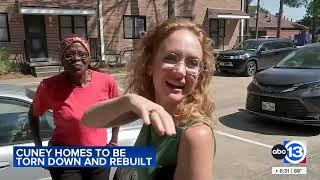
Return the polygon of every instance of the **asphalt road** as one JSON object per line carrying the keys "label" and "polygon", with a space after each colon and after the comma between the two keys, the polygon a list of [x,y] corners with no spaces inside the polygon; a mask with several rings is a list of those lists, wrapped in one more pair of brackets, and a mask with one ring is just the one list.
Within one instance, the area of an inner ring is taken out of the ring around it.
{"label": "asphalt road", "polygon": [[[313,180],[320,179],[320,128],[316,127],[304,126],[278,122],[269,119],[257,118],[248,114],[244,111],[246,96],[246,86],[251,82],[251,77],[242,77],[234,75],[218,73],[213,77],[211,94],[213,95],[216,107],[215,114],[217,125],[215,132],[217,146],[217,150],[215,158],[215,179],[222,180],[242,180],[253,179],[272,180],[276,179],[285,180],[296,180],[294,179]],[[279,160],[274,159],[271,154],[271,149],[274,145],[282,143],[283,140],[301,140],[306,142],[307,146],[307,164],[289,165],[292,166],[303,166],[307,167],[307,175],[272,175],[271,172],[272,167],[284,167],[285,165]],[[124,76],[117,76],[116,79],[123,91]],[[35,85],[28,84],[28,87]]]}
{"label": "asphalt road", "polygon": [[[226,74],[217,74],[214,78],[213,84],[214,88],[212,92],[215,98],[217,123],[216,133],[215,133],[217,144],[217,151],[215,159],[215,179],[223,180],[240,179],[286,179],[291,180],[296,179],[313,180],[320,179],[320,146],[319,141],[320,127],[301,126],[285,123],[276,122],[269,119],[259,118],[250,115],[243,111],[245,107],[246,95],[246,88],[252,78]],[[273,158],[271,154],[271,149],[274,145],[282,143],[283,140],[302,140],[306,142],[307,146],[307,164],[294,165],[294,166],[307,166],[307,175],[272,175],[271,172],[272,167],[280,167],[285,165],[281,161]]]}
{"label": "asphalt road", "polygon": [[[320,139],[320,127],[303,126],[279,122],[268,119],[254,117],[244,111],[246,99],[246,88],[253,78],[247,77],[243,77],[231,74],[216,73],[211,85],[212,88],[210,92],[214,99],[216,108],[215,114],[217,125],[215,134],[217,145],[217,150],[215,158],[215,179],[222,180],[245,180],[249,179],[260,180],[272,180],[277,179],[282,180],[296,180],[294,179],[313,180],[320,179]],[[272,167],[285,167],[281,160],[277,160],[272,157],[271,152],[272,147],[277,144],[281,144],[283,140],[296,140],[305,141],[307,145],[307,164],[290,165],[290,166],[307,167],[307,175],[275,175],[271,174]],[[124,78],[116,78],[121,87],[124,82]]]}

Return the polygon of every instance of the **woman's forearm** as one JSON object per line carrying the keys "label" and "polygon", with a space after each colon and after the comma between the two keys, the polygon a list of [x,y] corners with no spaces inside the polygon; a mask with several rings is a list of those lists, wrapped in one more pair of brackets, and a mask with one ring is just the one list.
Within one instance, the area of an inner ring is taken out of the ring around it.
{"label": "woman's forearm", "polygon": [[40,146],[42,146],[42,141],[40,135],[39,121],[39,117],[33,115],[32,104],[29,110],[28,116],[29,120],[29,124],[31,131],[32,135],[35,145]]}
{"label": "woman's forearm", "polygon": [[85,112],[82,118],[82,121],[86,126],[91,127],[97,128],[106,127],[106,128],[110,127],[114,127],[122,125],[134,120],[135,119],[128,119],[133,117],[132,113],[130,112],[129,99],[129,95],[125,95],[117,98],[116,98],[101,102],[93,106]]}

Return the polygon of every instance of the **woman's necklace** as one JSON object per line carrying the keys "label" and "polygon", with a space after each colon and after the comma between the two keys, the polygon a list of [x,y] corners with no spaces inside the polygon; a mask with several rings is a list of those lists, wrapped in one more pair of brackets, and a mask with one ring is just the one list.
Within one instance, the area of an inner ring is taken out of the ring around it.
{"label": "woman's necklace", "polygon": [[89,69],[87,72],[86,70],[86,74],[84,82],[83,81],[80,85],[79,83],[75,83],[75,82],[71,80],[71,82],[72,86],[77,87],[83,88],[84,87],[91,81],[92,77],[92,73]]}

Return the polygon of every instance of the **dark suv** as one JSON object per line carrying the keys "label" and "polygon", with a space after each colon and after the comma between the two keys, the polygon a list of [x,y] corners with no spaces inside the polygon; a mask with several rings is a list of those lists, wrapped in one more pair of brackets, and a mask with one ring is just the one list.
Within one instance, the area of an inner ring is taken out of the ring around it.
{"label": "dark suv", "polygon": [[281,39],[274,39],[252,39],[244,41],[231,49],[222,52],[218,55],[216,63],[216,69],[225,72],[230,72],[241,73],[247,76],[252,76],[259,70],[265,69],[277,64],[279,62],[292,51],[297,48],[291,40]]}

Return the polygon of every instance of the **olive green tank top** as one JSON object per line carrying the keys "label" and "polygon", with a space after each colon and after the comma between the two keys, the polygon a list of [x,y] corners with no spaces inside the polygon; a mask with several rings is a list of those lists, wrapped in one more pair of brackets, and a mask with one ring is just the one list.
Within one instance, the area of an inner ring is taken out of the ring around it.
{"label": "olive green tank top", "polygon": [[156,168],[138,168],[134,169],[126,168],[117,169],[116,173],[113,180],[146,180],[169,179],[173,179],[174,172],[177,162],[177,155],[181,136],[183,131],[191,126],[197,122],[195,122],[190,120],[183,124],[176,126],[176,136],[159,136],[154,130],[152,126],[148,126],[144,125],[141,130],[134,146],[154,146],[156,149],[156,161],[157,165]]}

